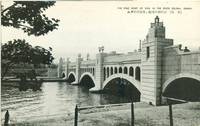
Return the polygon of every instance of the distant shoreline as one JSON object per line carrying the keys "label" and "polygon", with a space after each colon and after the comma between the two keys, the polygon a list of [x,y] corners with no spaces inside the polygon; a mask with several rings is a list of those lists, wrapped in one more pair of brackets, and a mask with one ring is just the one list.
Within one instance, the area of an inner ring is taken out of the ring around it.
{"label": "distant shoreline", "polygon": [[[37,80],[44,82],[67,82],[67,80],[62,78],[58,78],[54,77],[56,78],[42,77],[37,77]],[[6,78],[3,80],[0,81],[2,82],[20,82],[20,79],[18,78]],[[25,80],[28,82],[31,82],[31,80],[29,79]]]}

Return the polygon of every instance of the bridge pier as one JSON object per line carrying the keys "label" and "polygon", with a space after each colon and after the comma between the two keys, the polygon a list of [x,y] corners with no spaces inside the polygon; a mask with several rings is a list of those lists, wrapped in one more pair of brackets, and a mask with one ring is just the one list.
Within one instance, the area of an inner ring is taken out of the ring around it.
{"label": "bridge pier", "polygon": [[174,40],[165,38],[165,27],[163,26],[163,22],[159,22],[159,18],[157,16],[154,23],[151,23],[151,27],[150,27],[147,35],[145,40],[143,41],[142,46],[142,56],[141,60],[142,70],[142,75],[141,83],[142,91],[141,89],[142,94],[141,101],[143,101],[154,105],[158,105],[161,104],[162,96],[161,97],[162,89],[161,91],[162,85],[162,81],[161,83],[162,77],[162,66],[163,52],[163,48],[169,46],[173,45],[173,41]]}
{"label": "bridge pier", "polygon": [[65,79],[69,78],[68,77],[69,71],[70,73],[69,68],[69,64],[70,62],[68,57],[66,60],[66,63],[64,64],[65,66],[65,72],[64,70],[65,75]]}
{"label": "bridge pier", "polygon": [[81,75],[80,67],[81,61],[84,59],[81,58],[81,54],[78,54],[78,56],[76,60],[76,70],[75,74],[76,72],[75,78],[75,82],[72,83],[77,84],[79,83],[80,75],[81,77],[80,73]]}
{"label": "bridge pier", "polygon": [[63,59],[61,58],[60,57],[59,62],[57,70],[57,74],[58,72],[57,76],[58,78],[62,78],[63,64]]}
{"label": "bridge pier", "polygon": [[106,53],[101,52],[96,55],[95,70],[95,80],[94,84],[95,82],[95,87],[91,88],[90,91],[95,92],[101,91],[103,88],[104,75],[103,68],[104,57],[106,56]]}

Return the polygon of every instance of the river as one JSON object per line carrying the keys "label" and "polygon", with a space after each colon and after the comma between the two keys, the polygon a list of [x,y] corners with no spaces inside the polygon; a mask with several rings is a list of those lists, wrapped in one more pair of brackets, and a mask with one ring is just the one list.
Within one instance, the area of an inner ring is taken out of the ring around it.
{"label": "river", "polygon": [[37,119],[43,117],[48,117],[56,115],[65,115],[73,113],[76,104],[82,107],[87,106],[99,105],[108,104],[122,103],[129,102],[129,99],[125,97],[111,95],[109,94],[98,94],[90,93],[89,90],[83,87],[70,85],[68,83],[64,82],[46,82],[42,84],[41,91],[33,91],[30,89],[26,91],[21,91],[20,92],[18,88],[12,87],[2,86],[1,93],[1,119],[3,122],[4,115],[7,109],[8,110],[9,110],[12,122],[19,122],[28,120]]}

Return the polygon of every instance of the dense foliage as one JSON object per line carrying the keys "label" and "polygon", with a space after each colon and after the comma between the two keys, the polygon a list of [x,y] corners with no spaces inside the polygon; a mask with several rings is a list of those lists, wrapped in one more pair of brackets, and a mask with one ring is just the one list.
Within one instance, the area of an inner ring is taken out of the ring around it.
{"label": "dense foliage", "polygon": [[39,46],[36,46],[34,47],[24,40],[22,40],[18,39],[18,40],[9,41],[9,42],[2,45],[1,55],[2,61],[2,78],[3,78],[10,68],[15,64],[31,64],[34,66],[40,65],[41,64],[50,65],[52,62],[54,58],[52,55],[51,50],[52,52],[52,48],[46,49]]}
{"label": "dense foliage", "polygon": [[[54,18],[50,18],[46,16],[45,12],[48,8],[53,6],[55,5],[55,1],[14,1],[13,4],[5,8],[2,5],[1,12],[1,25],[5,26],[6,27],[11,27],[23,30],[26,34],[30,35],[41,36],[39,35],[44,35],[56,29],[57,29],[59,20]],[[46,49],[42,47],[38,46],[34,47],[24,40],[19,39],[15,39],[15,40],[7,42],[7,43],[0,45],[2,46],[1,55],[2,62],[1,64],[2,68],[1,77],[2,80],[10,68],[14,65],[14,66],[24,64],[22,67],[26,65],[30,65],[36,67],[36,66],[40,66],[41,64],[46,65],[50,65],[54,59],[51,53],[52,49],[53,48]]]}
{"label": "dense foliage", "polygon": [[44,13],[44,11],[55,4],[55,1],[14,1],[12,5],[6,8],[2,7],[1,14],[1,22],[3,26],[12,27],[19,29],[21,29],[26,33],[29,35],[33,35],[38,36],[46,34],[50,31],[52,31],[55,29],[57,29],[59,20],[54,18],[48,18]]}

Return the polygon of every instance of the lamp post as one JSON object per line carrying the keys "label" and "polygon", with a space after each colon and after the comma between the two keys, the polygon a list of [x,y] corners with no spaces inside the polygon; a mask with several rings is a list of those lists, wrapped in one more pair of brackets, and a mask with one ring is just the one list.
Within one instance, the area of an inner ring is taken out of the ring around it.
{"label": "lamp post", "polygon": [[99,48],[98,46],[99,52],[99,53],[103,53],[104,49],[104,46],[100,46]]}
{"label": "lamp post", "polygon": [[132,98],[131,99],[131,126],[134,126],[134,104]]}
{"label": "lamp post", "polygon": [[74,126],[78,126],[78,106],[76,104],[75,111],[75,115]]}

